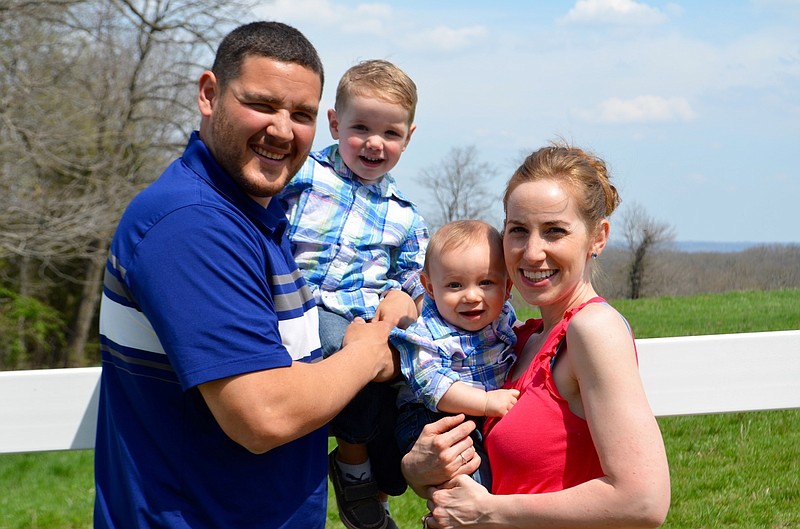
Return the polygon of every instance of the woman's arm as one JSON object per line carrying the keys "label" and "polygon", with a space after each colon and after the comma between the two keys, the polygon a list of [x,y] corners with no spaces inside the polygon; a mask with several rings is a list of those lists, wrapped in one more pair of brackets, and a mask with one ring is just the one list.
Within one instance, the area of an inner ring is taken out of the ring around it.
{"label": "woman's arm", "polygon": [[[570,403],[572,410],[585,415],[605,476],[562,491],[543,494],[496,496],[488,494],[484,488],[459,477],[432,493],[434,520],[431,527],[507,527],[528,528],[551,527],[569,528],[606,527],[656,527],[662,524],[669,506],[670,490],[668,466],[660,431],[647,401],[640,379],[632,339],[624,322],[616,311],[606,305],[594,304],[585,308],[572,319],[567,336],[568,350],[560,362],[579,389],[579,403]],[[531,442],[535,444],[535,425],[532,425]]]}

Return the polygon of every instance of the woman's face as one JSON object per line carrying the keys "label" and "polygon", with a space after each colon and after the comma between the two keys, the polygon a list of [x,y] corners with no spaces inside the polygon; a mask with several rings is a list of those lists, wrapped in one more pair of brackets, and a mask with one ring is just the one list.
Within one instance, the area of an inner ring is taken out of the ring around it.
{"label": "woman's face", "polygon": [[577,203],[570,190],[552,178],[521,184],[512,191],[506,206],[506,218],[504,232],[504,254],[509,275],[523,298],[531,305],[543,307],[550,305],[565,305],[563,310],[568,309],[573,303],[581,301],[586,293],[593,292],[590,281],[589,261],[592,251],[599,251],[604,244],[607,230],[600,229],[597,236],[592,236],[578,210]]}

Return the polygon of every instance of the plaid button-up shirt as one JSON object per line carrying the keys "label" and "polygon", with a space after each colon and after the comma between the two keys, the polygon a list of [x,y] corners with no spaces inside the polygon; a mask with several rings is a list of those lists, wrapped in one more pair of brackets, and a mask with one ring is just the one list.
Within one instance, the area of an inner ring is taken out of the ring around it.
{"label": "plaid button-up shirt", "polygon": [[285,206],[290,226],[288,235],[293,247],[295,259],[318,304],[351,320],[355,317],[373,318],[382,295],[389,290],[402,289],[414,299],[424,292],[419,277],[429,236],[427,226],[412,202],[403,196],[389,172],[378,182],[366,185],[356,179],[339,154],[336,144],[312,154],[306,163],[279,196]]}
{"label": "plaid button-up shirt", "polygon": [[437,309],[434,301],[426,294],[421,315],[416,322],[404,330],[395,327],[390,336],[390,341],[400,353],[401,370],[408,383],[399,392],[398,405],[412,402],[421,403],[433,411],[437,411],[438,402],[454,382],[459,381],[484,390],[489,391],[502,387],[508,372],[516,358],[514,351],[516,337],[512,328],[516,318],[511,304],[506,302],[499,317],[493,322],[477,332],[466,331],[450,324],[443,319]]}

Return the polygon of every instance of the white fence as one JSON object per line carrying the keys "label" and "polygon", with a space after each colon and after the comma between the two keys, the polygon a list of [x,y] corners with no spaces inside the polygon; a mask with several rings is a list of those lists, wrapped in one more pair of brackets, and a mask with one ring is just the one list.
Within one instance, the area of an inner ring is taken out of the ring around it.
{"label": "white fence", "polygon": [[[663,338],[637,340],[641,376],[650,402],[656,416],[684,415],[796,408],[800,408],[800,330],[788,331]],[[0,453],[27,452],[94,448],[100,368],[79,368],[0,372]]]}

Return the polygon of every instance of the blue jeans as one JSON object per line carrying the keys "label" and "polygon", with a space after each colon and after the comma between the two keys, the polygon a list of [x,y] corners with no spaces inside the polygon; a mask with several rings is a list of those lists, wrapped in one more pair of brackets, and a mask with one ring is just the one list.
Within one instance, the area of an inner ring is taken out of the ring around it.
{"label": "blue jeans", "polygon": [[[329,430],[332,435],[348,443],[355,444],[366,444],[373,474],[381,491],[394,496],[401,495],[406,489],[406,483],[400,469],[401,455],[394,438],[394,429],[397,418],[397,409],[396,405],[397,391],[390,383],[368,383],[352,400],[329,424]],[[320,338],[324,359],[341,350],[343,336],[350,322],[344,317],[318,306]]]}
{"label": "blue jeans", "polygon": [[[414,446],[425,425],[436,421],[449,414],[432,411],[421,404],[408,403],[400,407],[395,432],[397,444],[402,454],[408,453]],[[488,457],[483,446],[482,428],[484,417],[468,417],[478,425],[470,435],[473,441],[473,446],[481,458],[481,466],[470,476],[477,482],[483,485],[487,490],[491,491],[491,474]]]}

